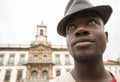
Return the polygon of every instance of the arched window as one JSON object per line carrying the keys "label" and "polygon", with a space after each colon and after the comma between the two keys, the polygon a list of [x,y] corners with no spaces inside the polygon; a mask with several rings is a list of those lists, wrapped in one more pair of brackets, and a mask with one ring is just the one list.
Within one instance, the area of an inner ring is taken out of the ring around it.
{"label": "arched window", "polygon": [[31,74],[32,79],[33,78],[37,78],[37,74],[38,74],[36,70],[33,70]]}
{"label": "arched window", "polygon": [[40,30],[40,35],[43,35],[43,30]]}
{"label": "arched window", "polygon": [[49,71],[45,70],[42,72],[42,76],[44,80],[48,79],[48,72]]}

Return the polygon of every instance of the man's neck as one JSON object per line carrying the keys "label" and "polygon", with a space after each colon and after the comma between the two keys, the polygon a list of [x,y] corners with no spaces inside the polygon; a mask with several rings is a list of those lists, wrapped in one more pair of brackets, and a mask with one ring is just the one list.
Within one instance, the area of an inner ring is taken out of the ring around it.
{"label": "man's neck", "polygon": [[106,79],[106,81],[111,79],[111,77],[109,73],[105,70],[104,65],[102,60],[98,61],[94,62],[96,61],[89,62],[75,62],[75,66],[73,70],[71,72],[72,76],[76,79],[74,80],[77,80],[77,82],[80,82],[78,81],[79,79],[85,82],[86,79],[86,82],[89,81],[90,82],[90,80],[93,81],[98,81],[99,82],[105,79]]}

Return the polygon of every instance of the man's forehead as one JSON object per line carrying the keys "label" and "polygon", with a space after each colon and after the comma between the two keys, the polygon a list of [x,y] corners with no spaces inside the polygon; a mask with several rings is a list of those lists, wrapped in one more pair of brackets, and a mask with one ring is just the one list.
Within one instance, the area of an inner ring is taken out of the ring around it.
{"label": "man's forehead", "polygon": [[72,16],[70,17],[73,18],[80,18],[78,17],[83,18],[87,18],[92,17],[101,18],[102,19],[101,15],[97,13],[94,11],[82,11],[84,12],[79,12],[75,14]]}
{"label": "man's forehead", "polygon": [[69,18],[66,23],[67,24],[76,20],[77,19],[81,19],[79,18],[85,19],[94,18],[99,19],[103,22],[104,22],[100,14],[99,14],[94,11],[82,11],[84,12],[80,12],[76,13],[70,17]]}

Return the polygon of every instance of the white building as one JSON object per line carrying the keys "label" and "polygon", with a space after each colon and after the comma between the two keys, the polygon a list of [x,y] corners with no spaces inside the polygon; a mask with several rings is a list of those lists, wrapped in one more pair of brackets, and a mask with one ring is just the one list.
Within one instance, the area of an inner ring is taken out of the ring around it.
{"label": "white building", "polygon": [[[26,66],[22,65],[26,62],[24,61],[28,61],[28,55],[29,57],[28,52],[28,48],[21,48],[17,46],[18,47],[12,47],[8,45],[1,45],[2,47],[0,49],[0,82],[16,82],[17,77],[17,76],[21,75],[22,72],[22,78],[26,78],[26,69],[27,71]],[[5,81],[5,78],[6,80],[8,79],[9,81]],[[16,79],[12,79],[15,78],[16,78]],[[10,73],[10,77],[9,75]],[[6,74],[6,77],[5,76]]]}
{"label": "white building", "polygon": [[[37,26],[37,32],[35,37],[35,41],[33,42],[29,45],[11,45],[13,44],[7,45],[0,45],[0,82],[37,82],[46,82],[50,79],[54,78],[68,71],[73,67],[74,63],[73,64],[73,59],[69,53],[66,47],[64,46],[54,46],[50,44],[47,40],[47,26],[46,26],[42,24]],[[106,69],[111,71],[116,72],[120,75],[120,64],[117,60],[117,62],[113,61],[108,61],[106,62],[105,63],[105,67]]]}

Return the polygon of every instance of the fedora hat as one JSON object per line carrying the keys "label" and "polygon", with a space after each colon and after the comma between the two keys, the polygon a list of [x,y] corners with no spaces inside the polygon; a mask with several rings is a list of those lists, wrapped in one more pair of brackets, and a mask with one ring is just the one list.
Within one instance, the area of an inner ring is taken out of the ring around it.
{"label": "fedora hat", "polygon": [[67,5],[66,8],[64,15],[64,16],[60,21],[58,24],[57,29],[58,34],[60,34],[60,35],[65,37],[66,35],[66,27],[65,29],[67,21],[70,17],[79,12],[88,11],[93,11],[97,13],[99,14],[97,15],[101,15],[100,16],[103,20],[104,24],[106,24],[110,16],[111,16],[112,10],[111,6],[107,5],[104,5],[94,6],[87,0],[70,0]]}

